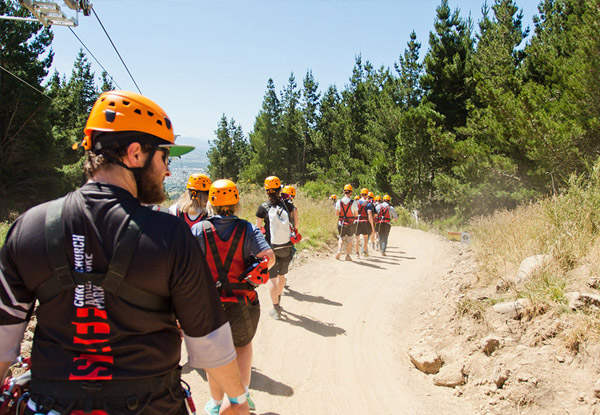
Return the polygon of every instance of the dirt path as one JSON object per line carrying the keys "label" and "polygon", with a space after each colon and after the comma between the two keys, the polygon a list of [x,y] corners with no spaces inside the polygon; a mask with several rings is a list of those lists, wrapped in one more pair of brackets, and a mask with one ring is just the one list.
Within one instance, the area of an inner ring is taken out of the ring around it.
{"label": "dirt path", "polygon": [[[276,321],[269,317],[270,301],[265,288],[259,289],[262,311],[258,332],[254,340],[254,357],[251,389],[257,408],[255,414],[268,415],[397,414],[415,415],[445,414],[472,414],[478,412],[467,403],[453,396],[453,390],[434,386],[430,378],[415,370],[407,354],[408,349],[419,342],[419,325],[432,300],[444,295],[438,291],[436,281],[445,275],[455,259],[456,251],[450,243],[434,235],[414,230],[396,227],[392,229],[387,258],[377,254],[351,262],[337,261],[330,254],[314,257],[290,271],[282,302],[284,319]],[[195,400],[200,413],[208,397],[208,389],[201,373],[186,367],[184,378],[192,384]]]}

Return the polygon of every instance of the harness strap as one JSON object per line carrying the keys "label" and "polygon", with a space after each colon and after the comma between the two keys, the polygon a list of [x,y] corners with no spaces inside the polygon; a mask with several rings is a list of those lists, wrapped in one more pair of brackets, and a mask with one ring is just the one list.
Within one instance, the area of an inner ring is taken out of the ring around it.
{"label": "harness strap", "polygon": [[232,238],[233,238],[224,262],[222,262],[216,242],[215,236],[216,230],[210,221],[202,221],[203,229],[217,269],[218,277],[218,286],[224,293],[228,297],[234,297],[233,290],[251,290],[252,288],[250,284],[244,282],[234,283],[229,281],[228,276],[234,256],[245,230],[245,226],[240,222],[237,223]]}
{"label": "harness strap", "polygon": [[118,296],[127,302],[142,308],[154,311],[171,311],[171,303],[169,299],[142,290],[129,284],[124,280],[144,226],[152,213],[150,209],[137,208],[131,216],[126,230],[119,240],[115,249],[107,273],[96,272],[88,273],[75,272],[71,266],[64,248],[65,240],[62,225],[62,213],[65,197],[51,202],[46,213],[46,225],[45,229],[46,243],[46,249],[53,272],[53,276],[36,289],[36,295],[41,304],[51,300],[61,292],[89,282],[100,287]]}
{"label": "harness strap", "polygon": [[344,203],[340,201],[340,209],[341,213],[339,216],[343,223],[343,225],[347,225],[351,224],[350,219],[354,220],[354,216],[352,215],[348,215],[349,210],[351,213],[351,207],[352,201],[347,204],[344,204]]}
{"label": "harness strap", "polygon": [[389,205],[387,206],[382,206],[378,215],[379,219],[380,222],[387,223],[390,221],[389,214],[388,215],[390,207]]}

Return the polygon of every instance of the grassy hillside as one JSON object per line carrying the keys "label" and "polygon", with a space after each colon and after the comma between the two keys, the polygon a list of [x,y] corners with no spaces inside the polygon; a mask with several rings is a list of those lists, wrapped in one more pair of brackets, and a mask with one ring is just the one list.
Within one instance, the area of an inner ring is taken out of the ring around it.
{"label": "grassy hillside", "polygon": [[555,313],[560,315],[571,314],[572,325],[562,334],[567,346],[577,349],[583,342],[600,337],[600,315],[596,312],[572,312],[568,307],[567,292],[584,292],[598,294],[598,285],[593,283],[600,274],[600,163],[594,169],[591,179],[586,181],[573,177],[566,189],[539,202],[520,207],[512,211],[502,210],[490,216],[476,219],[471,222],[475,250],[479,266],[478,283],[481,287],[491,286],[508,281],[515,275],[521,261],[526,257],[542,254],[549,255],[551,259],[534,273],[533,277],[522,286],[507,285],[507,292],[497,294],[501,297],[510,298],[520,297],[529,299],[533,306],[533,314]]}

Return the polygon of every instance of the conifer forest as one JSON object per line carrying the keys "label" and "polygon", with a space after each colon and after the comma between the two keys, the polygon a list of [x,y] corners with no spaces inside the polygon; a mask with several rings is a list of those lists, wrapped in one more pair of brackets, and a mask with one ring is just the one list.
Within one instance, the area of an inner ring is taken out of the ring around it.
{"label": "conifer forest", "polygon": [[[427,218],[455,217],[462,220],[503,208],[512,208],[561,190],[572,175],[589,176],[600,154],[600,3],[596,0],[540,0],[532,28],[524,28],[518,0],[489,0],[483,4],[483,18],[476,22],[449,7],[447,0],[440,0],[428,39],[418,39],[415,32],[406,33],[406,43],[399,43],[398,60],[377,68],[358,54],[345,85],[319,85],[317,73],[290,74],[286,85],[276,85],[268,78],[261,108],[250,131],[244,132],[226,108],[210,141],[208,174],[212,179],[229,178],[239,182],[261,184],[265,177],[274,173],[285,183],[298,184],[320,198],[348,183],[391,195],[396,204],[419,211]],[[82,153],[71,151],[71,144],[80,141],[87,116],[100,92],[114,88],[106,72],[97,77],[82,50],[69,74],[49,73],[53,57],[48,51],[53,38],[52,31],[36,23],[0,22],[0,168],[0,220],[33,204],[59,196],[83,184]],[[0,15],[28,16],[15,0],[1,0]]]}

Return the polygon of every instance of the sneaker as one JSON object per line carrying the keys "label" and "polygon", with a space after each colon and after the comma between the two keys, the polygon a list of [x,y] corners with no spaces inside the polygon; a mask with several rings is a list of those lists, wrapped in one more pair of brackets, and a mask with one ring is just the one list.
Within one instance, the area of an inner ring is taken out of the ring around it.
{"label": "sneaker", "polygon": [[278,304],[273,306],[273,310],[272,308],[269,312],[269,314],[272,318],[276,320],[280,320],[281,319],[281,315],[282,307]]}
{"label": "sneaker", "polygon": [[357,258],[361,256],[360,255],[359,251],[356,251],[356,254]]}
{"label": "sneaker", "polygon": [[382,256],[386,256],[386,254],[383,250],[381,253]]}
{"label": "sneaker", "polygon": [[341,252],[337,252],[336,257],[335,255],[336,260],[339,260],[341,256]]}
{"label": "sneaker", "polygon": [[345,260],[348,261],[352,261],[351,257],[349,256],[351,255],[346,255]]}
{"label": "sneaker", "polygon": [[363,254],[364,257],[368,257],[369,255],[367,251],[366,250]]}
{"label": "sneaker", "polygon": [[247,392],[246,396],[249,407],[250,410],[252,411],[256,409],[255,405],[251,397],[249,392]]}
{"label": "sneaker", "polygon": [[206,415],[218,415],[220,410],[221,405],[216,405],[213,399],[211,398],[206,404],[204,410]]}

